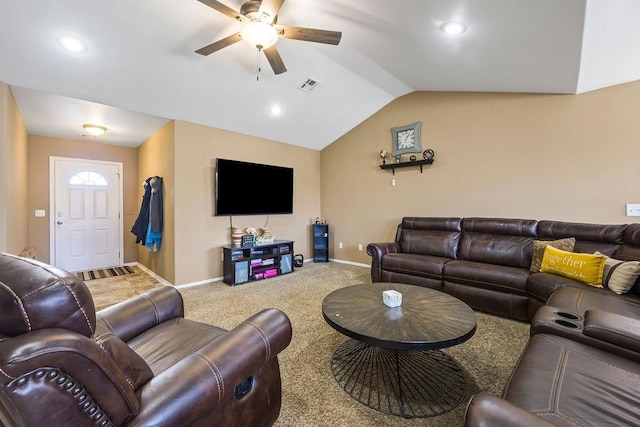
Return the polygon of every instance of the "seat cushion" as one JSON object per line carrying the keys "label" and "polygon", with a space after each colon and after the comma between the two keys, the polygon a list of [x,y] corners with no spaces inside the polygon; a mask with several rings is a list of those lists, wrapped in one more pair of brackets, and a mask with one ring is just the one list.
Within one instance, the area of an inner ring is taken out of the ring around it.
{"label": "seat cushion", "polygon": [[570,312],[582,315],[588,310],[593,309],[605,311],[632,318],[640,319],[640,298],[636,295],[618,295],[607,289],[587,288],[563,287],[554,292],[548,300],[546,305],[554,307],[561,308]]}
{"label": "seat cushion", "polygon": [[157,326],[150,329],[127,342],[130,347],[148,364],[155,377],[190,354],[195,352],[216,339],[227,331],[221,328],[182,318],[177,318],[163,322]]}
{"label": "seat cushion", "polygon": [[442,276],[444,265],[452,259],[435,256],[414,254],[406,253],[389,253],[382,257],[382,270],[399,273],[410,274],[440,280]]}
{"label": "seat cushion", "polygon": [[446,263],[444,267],[443,276],[445,281],[472,286],[480,288],[526,296],[526,284],[529,273],[526,268],[520,268],[481,263],[482,262],[462,261],[459,260]]}
{"label": "seat cushion", "polygon": [[506,400],[541,417],[559,426],[608,426],[637,425],[640,400],[640,365],[632,361],[565,338],[552,335],[538,334],[531,337],[515,369],[503,395]]}

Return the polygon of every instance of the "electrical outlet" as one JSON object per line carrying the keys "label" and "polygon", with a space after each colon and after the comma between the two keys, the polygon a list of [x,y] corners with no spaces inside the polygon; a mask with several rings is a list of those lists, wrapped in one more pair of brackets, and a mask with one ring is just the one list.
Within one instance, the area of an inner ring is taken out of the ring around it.
{"label": "electrical outlet", "polygon": [[341,250],[343,247],[343,243],[341,242],[339,242],[338,246]]}
{"label": "electrical outlet", "polygon": [[362,244],[358,244],[358,250],[361,251],[363,250],[363,246]]}
{"label": "electrical outlet", "polygon": [[640,204],[626,204],[626,216],[640,216]]}

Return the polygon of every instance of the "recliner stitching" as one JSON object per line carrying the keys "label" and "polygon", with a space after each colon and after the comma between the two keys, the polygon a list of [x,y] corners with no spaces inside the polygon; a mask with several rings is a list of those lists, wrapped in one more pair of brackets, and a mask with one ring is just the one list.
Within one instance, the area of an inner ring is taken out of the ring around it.
{"label": "recliner stitching", "polygon": [[75,301],[78,308],[82,313],[88,326],[91,333],[92,335],[95,331],[93,327],[92,327],[89,319],[85,310],[80,303],[76,295],[72,290],[65,279],[62,284],[69,292],[72,296]]}
{"label": "recliner stitching", "polygon": [[[639,374],[635,371],[630,370],[624,367],[613,364],[606,360],[599,358],[592,356],[594,355],[587,354],[579,350],[571,348],[566,351],[580,355],[593,361],[599,362],[611,367],[619,369],[631,374],[637,375]],[[557,344],[566,348],[562,343],[558,342],[555,338],[563,338],[561,337],[557,337],[549,335],[545,335],[544,338],[549,340]],[[570,342],[579,343],[576,341],[572,341]]]}
{"label": "recliner stitching", "polygon": [[160,320],[159,311],[154,301],[149,295],[145,294],[143,294],[144,298],[147,299],[150,303],[153,309],[156,322],[156,325],[159,325],[161,323]]}
{"label": "recliner stitching", "polygon": [[[103,345],[104,340],[108,335],[106,334],[100,337],[100,342],[96,341],[95,341],[97,345],[101,348],[102,351],[106,354],[113,360],[113,359],[107,350]],[[134,391],[136,390],[136,387],[133,381],[129,376],[125,374],[125,372],[120,369],[120,371],[125,379],[125,380]],[[111,336],[115,336],[114,334],[110,334]],[[115,360],[113,361],[117,364]]]}
{"label": "recliner stitching", "polygon": [[269,360],[271,357],[271,349],[270,342],[267,335],[259,326],[254,323],[250,321],[246,321],[244,322],[254,327],[259,333],[264,343],[265,347],[266,355],[265,362]]}
{"label": "recliner stitching", "polygon": [[0,373],[1,373],[8,378],[12,380],[14,380],[17,378],[10,375],[1,368],[0,369]]}
{"label": "recliner stitching", "polygon": [[201,359],[205,361],[207,365],[211,368],[213,374],[217,381],[218,397],[218,405],[222,401],[225,395],[225,390],[224,379],[219,369],[215,363],[207,358],[201,353],[197,353],[193,355],[193,356]]}
{"label": "recliner stitching", "polygon": [[96,318],[101,320],[106,328],[113,334],[117,336],[111,324],[102,316],[97,314],[96,317]]}
{"label": "recliner stitching", "polygon": [[9,293],[11,293],[18,302],[21,310],[24,315],[25,319],[27,323],[28,329],[30,332],[32,329],[31,323],[29,317],[29,316],[25,308],[22,300],[10,287],[5,284],[1,282],[6,287]]}
{"label": "recliner stitching", "polygon": [[553,395],[555,396],[553,400],[553,404],[551,404],[551,396],[550,399],[550,408],[555,412],[559,412],[559,406],[558,401],[560,398],[563,381],[566,373],[567,361],[568,357],[566,348],[562,348],[562,353],[558,365],[558,370],[554,376],[553,387]]}
{"label": "recliner stitching", "polygon": [[[49,274],[57,278],[67,289],[72,295],[79,309],[80,309],[84,316],[90,331],[93,335],[94,332],[87,315],[85,311],[81,306],[76,296],[73,292],[68,285],[67,278],[59,274],[56,274],[52,269],[46,268],[26,258],[22,261],[24,261],[30,264],[34,267],[37,267],[45,271]],[[41,289],[37,289],[34,293],[43,290]]]}

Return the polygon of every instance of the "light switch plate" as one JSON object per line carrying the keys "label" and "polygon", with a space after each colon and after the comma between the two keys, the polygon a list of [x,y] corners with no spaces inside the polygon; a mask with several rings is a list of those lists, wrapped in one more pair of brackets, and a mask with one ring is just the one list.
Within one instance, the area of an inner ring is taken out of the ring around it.
{"label": "light switch plate", "polygon": [[35,210],[35,217],[45,217],[45,210]]}
{"label": "light switch plate", "polygon": [[640,216],[640,204],[626,204],[626,216]]}

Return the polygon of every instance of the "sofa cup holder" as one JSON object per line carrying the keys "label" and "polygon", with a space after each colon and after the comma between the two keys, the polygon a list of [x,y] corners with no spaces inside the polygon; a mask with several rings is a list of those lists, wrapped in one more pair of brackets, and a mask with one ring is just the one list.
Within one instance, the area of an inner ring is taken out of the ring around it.
{"label": "sofa cup holder", "polygon": [[565,319],[553,319],[553,322],[559,325],[570,328],[575,329],[581,328],[580,327],[578,324]]}
{"label": "sofa cup holder", "polygon": [[558,311],[554,313],[563,318],[573,320],[581,320],[581,316],[578,315],[573,313],[570,313],[562,311]]}

